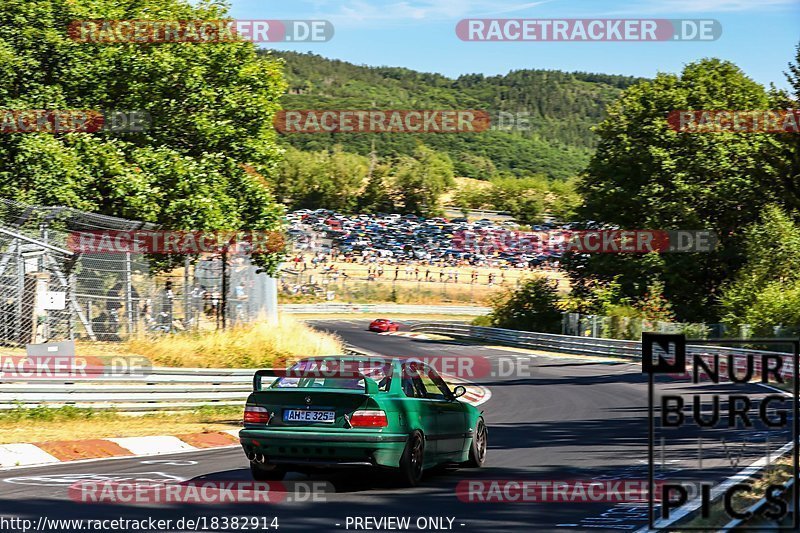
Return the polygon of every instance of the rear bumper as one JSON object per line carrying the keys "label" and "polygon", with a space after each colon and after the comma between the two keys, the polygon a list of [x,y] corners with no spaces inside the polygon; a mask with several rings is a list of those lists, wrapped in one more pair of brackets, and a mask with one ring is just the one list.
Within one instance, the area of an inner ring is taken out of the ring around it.
{"label": "rear bumper", "polygon": [[342,467],[355,466],[378,466],[397,467],[408,437],[404,434],[358,431],[343,429],[335,429],[324,431],[298,430],[300,428],[284,429],[246,429],[239,432],[240,442],[246,455],[250,456],[255,453],[263,455],[268,463],[302,466]]}

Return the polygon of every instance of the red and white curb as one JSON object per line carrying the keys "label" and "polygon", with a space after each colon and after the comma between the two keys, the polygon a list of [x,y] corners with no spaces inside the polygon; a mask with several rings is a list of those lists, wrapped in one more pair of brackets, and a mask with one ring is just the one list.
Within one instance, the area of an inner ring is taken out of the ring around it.
{"label": "red and white curb", "polygon": [[465,402],[476,407],[477,407],[489,401],[492,395],[490,389],[459,378],[448,376],[444,378],[448,384],[452,388],[457,385],[463,385],[468,391],[459,399]]}
{"label": "red and white curb", "polygon": [[37,465],[91,459],[118,457],[148,456],[177,453],[237,445],[239,444],[238,436],[239,428],[225,431],[189,434],[177,436],[151,436],[80,440],[70,441],[54,441],[30,444],[26,443],[0,445],[0,468],[4,468]]}

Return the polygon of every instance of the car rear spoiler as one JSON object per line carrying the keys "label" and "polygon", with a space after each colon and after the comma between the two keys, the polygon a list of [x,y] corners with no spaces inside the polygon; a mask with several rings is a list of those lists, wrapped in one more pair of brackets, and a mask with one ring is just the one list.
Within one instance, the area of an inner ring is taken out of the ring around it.
{"label": "car rear spoiler", "polygon": [[[305,376],[299,371],[282,369],[264,369],[256,371],[253,380],[253,391],[258,392],[262,391],[262,379],[265,377],[272,378],[285,377],[326,377],[325,375],[314,371],[310,372]],[[361,372],[354,371],[345,373],[338,370],[335,376],[326,376],[329,377],[355,379],[364,379],[364,390],[365,394],[377,394],[379,391],[378,383]]]}

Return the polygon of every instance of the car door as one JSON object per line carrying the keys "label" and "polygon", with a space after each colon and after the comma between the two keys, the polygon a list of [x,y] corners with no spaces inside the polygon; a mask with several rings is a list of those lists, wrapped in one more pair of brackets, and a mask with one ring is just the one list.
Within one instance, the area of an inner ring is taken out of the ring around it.
{"label": "car door", "polygon": [[437,429],[437,451],[444,456],[455,456],[460,454],[464,445],[466,429],[466,415],[463,405],[454,398],[446,383],[430,365],[421,362],[419,370],[420,377],[426,390],[426,395],[436,419]]}
{"label": "car door", "polygon": [[436,457],[439,452],[439,428],[437,420],[438,416],[437,409],[434,403],[428,398],[426,389],[419,373],[418,363],[410,362],[403,364],[402,379],[402,389],[405,396],[405,401],[411,403],[406,410],[409,416],[417,416],[417,426],[422,430],[425,436],[426,456],[430,458]]}

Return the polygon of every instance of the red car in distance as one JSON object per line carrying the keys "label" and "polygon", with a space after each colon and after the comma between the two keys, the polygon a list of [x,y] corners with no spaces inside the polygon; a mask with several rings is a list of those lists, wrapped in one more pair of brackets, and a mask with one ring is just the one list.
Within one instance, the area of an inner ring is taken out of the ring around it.
{"label": "red car in distance", "polygon": [[388,319],[375,319],[370,323],[369,327],[369,331],[380,332],[389,332],[398,331],[400,324]]}

